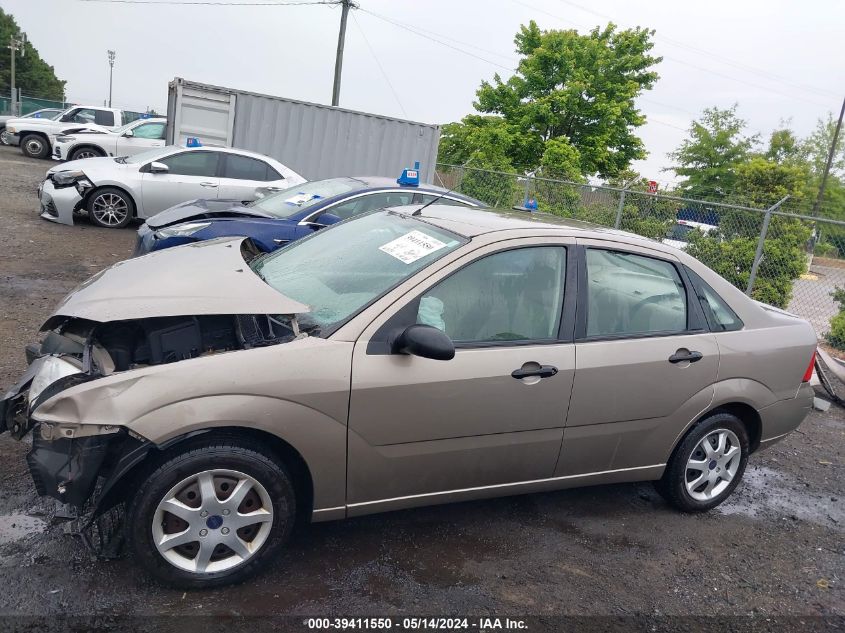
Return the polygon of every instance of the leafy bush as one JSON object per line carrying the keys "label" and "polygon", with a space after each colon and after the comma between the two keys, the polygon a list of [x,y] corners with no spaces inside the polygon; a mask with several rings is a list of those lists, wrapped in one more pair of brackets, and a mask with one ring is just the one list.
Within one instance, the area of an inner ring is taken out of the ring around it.
{"label": "leafy bush", "polygon": [[815,245],[814,254],[820,257],[833,258],[839,257],[839,249],[833,244],[826,242],[820,242]]}
{"label": "leafy bush", "polygon": [[829,343],[836,348],[841,350],[845,350],[845,289],[838,287],[831,293],[832,298],[839,306],[839,312],[830,320],[830,331],[826,334],[826,338]]}
{"label": "leafy bush", "polygon": [[[778,307],[785,308],[790,301],[793,283],[807,269],[803,251],[791,239],[775,238],[765,240],[762,262],[761,260],[751,298]],[[737,237],[726,239],[719,235],[706,235],[692,231],[687,252],[718,273],[732,284],[744,291],[748,283],[758,240],[750,237]]]}

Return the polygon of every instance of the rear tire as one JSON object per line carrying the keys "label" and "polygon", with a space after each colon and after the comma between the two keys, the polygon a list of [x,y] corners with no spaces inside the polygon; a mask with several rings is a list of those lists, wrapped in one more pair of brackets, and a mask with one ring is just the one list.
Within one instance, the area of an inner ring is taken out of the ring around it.
{"label": "rear tire", "polygon": [[39,159],[46,158],[50,150],[49,143],[42,136],[35,134],[29,134],[21,138],[20,145],[22,153],[27,156]]}
{"label": "rear tire", "polygon": [[732,493],[741,480],[747,463],[750,444],[747,429],[737,417],[725,412],[718,412],[701,421],[691,430],[674,451],[661,480],[654,484],[663,498],[682,512],[703,512],[718,506]]}
{"label": "rear tire", "polygon": [[8,146],[11,145],[11,135],[4,127],[0,133],[0,145]]}
{"label": "rear tire", "polygon": [[122,228],[129,224],[135,214],[134,200],[125,192],[115,187],[105,187],[96,190],[88,196],[86,207],[90,219],[95,225],[106,228]]}
{"label": "rear tire", "polygon": [[[218,438],[192,442],[143,478],[128,506],[126,528],[129,547],[136,561],[148,572],[162,583],[179,588],[205,588],[241,582],[256,573],[273,559],[288,539],[296,519],[296,499],[291,478],[284,467],[257,445],[232,438]],[[167,508],[175,510],[180,516],[171,513]]]}
{"label": "rear tire", "polygon": [[98,157],[102,157],[106,155],[103,151],[92,147],[82,147],[73,150],[69,156],[69,160],[77,160]]}

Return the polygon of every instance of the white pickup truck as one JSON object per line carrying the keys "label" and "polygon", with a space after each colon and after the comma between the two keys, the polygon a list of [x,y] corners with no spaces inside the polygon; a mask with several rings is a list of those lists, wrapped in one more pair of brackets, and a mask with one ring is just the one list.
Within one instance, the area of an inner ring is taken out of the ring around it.
{"label": "white pickup truck", "polygon": [[76,124],[82,126],[94,124],[110,129],[116,128],[124,123],[124,114],[122,110],[97,106],[74,106],[64,111],[59,117],[53,120],[38,118],[19,118],[11,119],[6,122],[6,131],[10,137],[12,144],[19,144],[24,155],[36,158],[47,158],[51,156],[53,143],[56,135]]}

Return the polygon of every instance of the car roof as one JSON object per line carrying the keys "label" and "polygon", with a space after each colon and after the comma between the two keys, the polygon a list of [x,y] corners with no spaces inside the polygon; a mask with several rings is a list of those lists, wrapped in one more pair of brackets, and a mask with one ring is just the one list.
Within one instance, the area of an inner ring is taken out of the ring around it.
{"label": "car roof", "polygon": [[532,212],[500,209],[476,208],[454,205],[436,203],[428,205],[417,204],[393,207],[389,210],[409,215],[421,211],[418,219],[469,238],[494,232],[514,230],[540,230],[553,232],[558,235],[585,237],[624,237],[626,242],[634,240],[651,244],[657,243],[641,236],[591,223],[541,212]]}
{"label": "car roof", "polygon": [[[465,200],[483,206],[487,206],[483,202],[470,197],[455,191],[450,190],[443,187],[425,183],[421,183],[418,185],[400,185],[395,178],[380,176],[352,176],[348,177],[339,177],[345,180],[352,180],[360,182],[360,187],[340,195],[339,193],[339,197],[345,197],[363,191],[372,189],[415,190],[422,191],[428,193],[443,194],[447,194],[457,199]],[[336,180],[333,178],[323,179],[326,180]]]}

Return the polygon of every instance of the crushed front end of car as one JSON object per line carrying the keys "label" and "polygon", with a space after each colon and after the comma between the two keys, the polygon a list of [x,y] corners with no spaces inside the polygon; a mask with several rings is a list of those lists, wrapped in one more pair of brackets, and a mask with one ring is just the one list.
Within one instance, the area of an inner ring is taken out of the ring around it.
{"label": "crushed front end of car", "polygon": [[[101,515],[124,503],[131,471],[155,451],[167,450],[167,444],[153,442],[130,429],[135,418],[178,381],[184,381],[186,372],[168,370],[194,360],[190,372],[201,372],[205,361],[226,353],[239,352],[286,343],[309,336],[300,331],[296,313],[308,309],[269,288],[245,266],[256,254],[244,240],[222,240],[201,249],[172,250],[151,260],[121,262],[86,281],[63,300],[58,309],[42,326],[43,340],[26,348],[28,367],[15,385],[0,398],[0,430],[19,440],[32,434],[32,447],[26,459],[37,493],[66,505],[61,515],[78,519],[78,526],[89,545],[95,540],[85,533]],[[185,271],[187,260],[199,267],[190,281],[175,282],[165,289],[162,275],[154,275],[156,269]],[[239,309],[266,309],[265,314],[242,313]]]}

